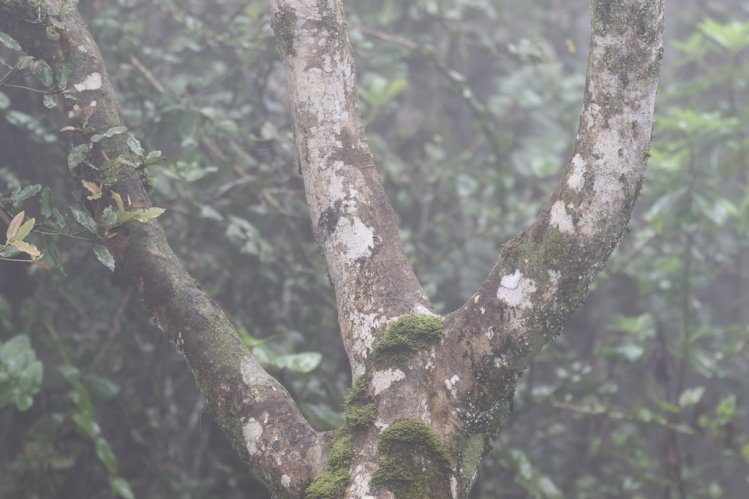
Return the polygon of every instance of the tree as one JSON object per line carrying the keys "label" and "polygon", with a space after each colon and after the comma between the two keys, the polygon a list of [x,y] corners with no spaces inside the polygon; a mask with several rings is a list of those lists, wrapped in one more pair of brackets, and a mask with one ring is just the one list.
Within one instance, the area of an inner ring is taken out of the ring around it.
{"label": "tree", "polygon": [[592,3],[592,39],[584,106],[572,159],[561,182],[531,226],[502,246],[499,259],[479,290],[459,309],[443,318],[436,315],[405,257],[391,208],[384,193],[360,120],[353,62],[341,2],[271,1],[274,31],[287,69],[289,101],[314,234],[323,250],[336,296],[340,330],[355,380],[346,402],[346,425],[334,433],[315,432],[281,384],[270,376],[247,351],[227,317],[184,268],[168,245],[144,186],[142,152],[122,132],[123,123],[101,55],[72,2],[7,0],[0,3],[0,29],[15,38],[36,61],[39,71],[50,69],[50,87],[57,85],[73,149],[91,169],[78,169],[82,181],[90,182],[90,211],[107,231],[104,241],[118,268],[186,359],[215,417],[254,472],[276,496],[353,497],[403,497],[466,497],[492,435],[496,434],[510,410],[515,383],[535,353],[554,335],[587,293],[588,287],[623,233],[641,185],[648,154],[662,43],[663,7],[659,0],[596,1]]}

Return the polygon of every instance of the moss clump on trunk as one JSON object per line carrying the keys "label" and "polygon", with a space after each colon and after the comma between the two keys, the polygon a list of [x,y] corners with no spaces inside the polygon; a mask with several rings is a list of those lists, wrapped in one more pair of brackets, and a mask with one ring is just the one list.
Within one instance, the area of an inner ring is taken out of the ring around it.
{"label": "moss clump on trunk", "polygon": [[346,421],[346,425],[353,430],[360,430],[365,428],[371,424],[374,420],[376,415],[376,404],[372,398],[367,393],[367,388],[369,381],[369,377],[365,375],[359,377],[354,381],[345,401],[344,408],[344,413]]}
{"label": "moss clump on trunk", "polygon": [[305,499],[334,499],[343,496],[350,482],[350,476],[349,469],[351,465],[353,450],[353,438],[349,430],[345,426],[337,434],[332,444],[328,454],[328,462],[326,470],[313,480],[307,488],[305,492]]}
{"label": "moss clump on trunk", "polygon": [[421,420],[408,418],[396,421],[382,432],[378,447],[381,457],[371,482],[373,487],[384,487],[393,492],[398,499],[448,499],[452,497],[450,486],[451,464],[445,447],[431,428]]}
{"label": "moss clump on trunk", "polygon": [[386,333],[375,345],[372,354],[374,361],[380,365],[391,366],[403,362],[416,352],[441,341],[444,335],[444,319],[438,316],[424,314],[410,313],[400,317],[390,324]]}

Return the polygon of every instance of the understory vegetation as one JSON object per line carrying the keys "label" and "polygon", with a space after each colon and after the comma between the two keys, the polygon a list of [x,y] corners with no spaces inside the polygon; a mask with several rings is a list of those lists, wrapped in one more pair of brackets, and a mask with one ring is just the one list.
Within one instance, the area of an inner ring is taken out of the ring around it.
{"label": "understory vegetation", "polygon": [[[749,477],[749,6],[742,0],[670,1],[664,61],[648,175],[628,231],[594,290],[560,336],[541,351],[519,383],[511,418],[479,471],[475,498],[730,498],[743,496]],[[95,183],[75,185],[67,171],[87,167],[85,147],[69,153],[55,94],[44,90],[53,77],[44,63],[20,52],[15,40],[0,32],[0,227],[8,226],[0,246],[0,497],[269,498],[247,471],[213,421],[183,359],[146,316],[102,242],[108,229],[124,222],[115,209],[99,226],[80,200],[97,195]],[[372,410],[353,384],[339,336],[332,288],[310,226],[287,107],[284,76],[265,1],[81,0],[78,5],[101,49],[128,126],[104,134],[127,134],[129,147],[144,163],[156,210],[139,210],[136,218],[159,218],[184,264],[229,315],[255,357],[285,385],[316,429],[340,429],[340,441],[319,490],[340,490],[357,421],[370,424]],[[385,188],[400,219],[401,235],[417,275],[442,315],[460,307],[483,280],[502,243],[532,221],[568,161],[580,110],[589,33],[587,0],[508,2],[497,0],[356,0],[346,4],[359,77],[361,114]],[[406,356],[442,337],[442,319],[412,314],[395,325],[377,348],[384,358]],[[382,443],[394,449],[409,445],[409,435],[427,430],[406,419]],[[383,464],[408,475],[402,494],[419,496],[413,465],[392,459]],[[437,442],[420,450],[439,465],[443,451]]]}

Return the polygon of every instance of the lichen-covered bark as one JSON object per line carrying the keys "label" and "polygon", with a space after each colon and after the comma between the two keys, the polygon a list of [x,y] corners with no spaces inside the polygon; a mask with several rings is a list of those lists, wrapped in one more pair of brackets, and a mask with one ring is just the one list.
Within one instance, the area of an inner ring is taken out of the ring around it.
{"label": "lichen-covered bark", "polygon": [[[214,415],[241,456],[248,460],[253,471],[277,497],[301,497],[308,482],[324,468],[329,441],[310,427],[283,386],[262,369],[245,348],[228,318],[186,271],[167,243],[163,230],[156,222],[143,223],[132,221],[114,229],[105,242],[115,257],[117,268],[128,277],[145,306],[150,310],[165,333],[187,360],[202,394],[206,397]],[[60,101],[67,123],[65,129],[74,145],[87,143],[92,135],[123,124],[113,90],[97,47],[71,1],[0,0],[0,29],[17,39],[27,52],[46,61],[53,69],[59,81],[67,75],[68,81],[61,84]],[[151,206],[141,178],[142,167],[127,147],[125,135],[116,135],[93,146],[90,159],[99,169],[86,171],[85,176],[105,185],[103,198],[90,204],[91,211],[97,216],[113,202],[112,193],[120,194],[128,210]],[[118,157],[127,160],[108,170],[101,167],[104,163]]]}
{"label": "lichen-covered bark", "polygon": [[[363,374],[355,386],[360,406],[347,407],[348,424],[357,428],[350,466],[351,476],[345,497],[362,498],[468,496],[477,468],[488,450],[488,442],[508,415],[517,379],[538,349],[559,331],[562,324],[587,294],[589,284],[605,263],[625,229],[643,179],[652,130],[654,103],[662,49],[663,0],[593,0],[591,51],[583,112],[572,158],[560,184],[532,225],[503,246],[497,263],[481,287],[462,308],[446,317],[437,342],[408,342],[424,336],[419,331],[401,330],[409,311],[429,315],[429,306],[402,261],[402,253],[357,117],[354,71],[339,0],[271,0],[276,36],[288,70],[290,101],[310,208],[317,237],[323,247],[337,295],[342,332],[355,375]],[[403,421],[421,421],[434,432],[436,444],[447,453],[449,481],[423,480],[409,472],[413,463],[420,462],[425,476],[439,472],[439,460],[420,457],[406,445],[382,447],[387,430]],[[418,328],[419,321],[409,321],[409,327]]]}
{"label": "lichen-covered bark", "polygon": [[342,337],[355,377],[364,372],[366,358],[387,320],[411,311],[429,310],[430,305],[411,269],[400,242],[393,211],[385,196],[360,120],[354,65],[341,0],[271,0],[273,26],[286,67],[291,109],[308,204],[316,237],[323,249],[336,294]]}
{"label": "lichen-covered bark", "polygon": [[644,177],[653,125],[653,113],[662,54],[663,0],[593,0],[592,5],[592,36],[584,105],[572,158],[558,187],[532,225],[503,246],[498,261],[481,287],[464,306],[446,318],[448,337],[443,346],[446,352],[464,351],[464,361],[453,362],[451,372],[465,373],[467,382],[458,389],[466,437],[464,450],[473,453],[474,437],[493,433],[507,412],[516,380],[538,349],[559,332],[565,321],[587,295],[589,285],[604,265],[626,228]]}

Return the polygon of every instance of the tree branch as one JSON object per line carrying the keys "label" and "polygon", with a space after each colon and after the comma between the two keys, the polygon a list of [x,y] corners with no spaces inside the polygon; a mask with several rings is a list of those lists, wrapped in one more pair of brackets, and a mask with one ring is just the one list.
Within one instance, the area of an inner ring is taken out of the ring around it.
{"label": "tree branch", "polygon": [[[592,5],[592,36],[584,105],[572,158],[558,187],[532,225],[503,246],[498,261],[481,287],[450,319],[454,324],[462,324],[491,337],[490,344],[497,358],[512,365],[513,370],[523,369],[536,351],[549,339],[557,334],[569,315],[577,308],[587,294],[589,285],[604,265],[626,228],[643,180],[652,133],[654,105],[662,55],[663,0],[593,0]],[[511,342],[515,353],[507,351]]]}
{"label": "tree branch", "polygon": [[336,293],[342,337],[355,377],[365,372],[364,362],[387,320],[411,311],[430,312],[431,307],[408,262],[400,240],[393,211],[385,195],[362,127],[358,105],[354,64],[341,1],[285,0],[270,0],[275,35],[286,66],[292,118],[314,233],[325,254],[331,280]]}
{"label": "tree branch", "polygon": [[[161,328],[187,360],[200,390],[207,400],[215,417],[241,456],[250,462],[253,471],[277,497],[300,497],[310,480],[324,469],[328,439],[316,433],[303,417],[288,392],[255,361],[241,342],[232,324],[220,308],[187,272],[168,244],[163,229],[154,221],[143,223],[132,221],[113,230],[106,242],[116,261],[117,268],[128,277],[141,300],[153,314]],[[64,0],[1,0],[0,5],[0,28],[18,40],[27,52],[49,63],[59,80],[64,73],[69,73],[69,83],[63,83],[61,102],[73,144],[89,143],[92,135],[122,125],[118,104],[98,49],[78,13]],[[112,193],[117,192],[127,203],[128,210],[151,206],[142,182],[140,160],[132,154],[123,134],[104,139],[92,148],[89,160],[99,169],[87,171],[86,176],[104,185],[105,197],[89,205],[97,216],[113,201]],[[120,157],[119,165],[106,169],[104,163]]]}

